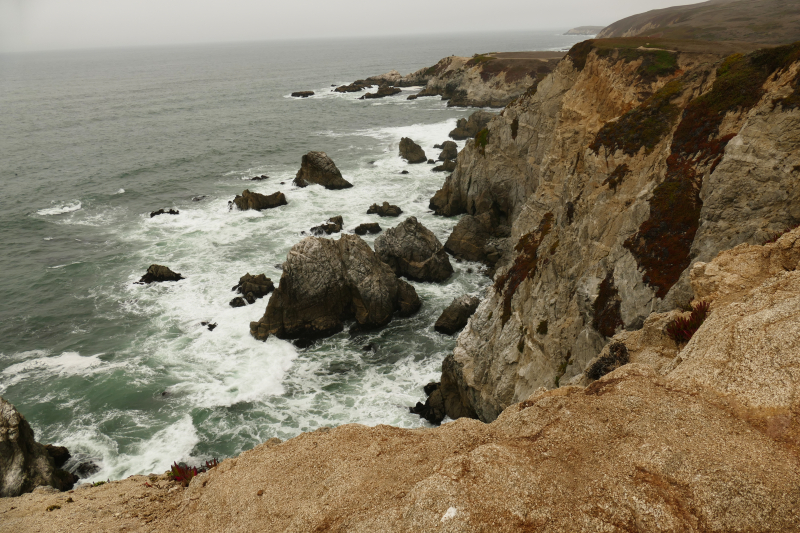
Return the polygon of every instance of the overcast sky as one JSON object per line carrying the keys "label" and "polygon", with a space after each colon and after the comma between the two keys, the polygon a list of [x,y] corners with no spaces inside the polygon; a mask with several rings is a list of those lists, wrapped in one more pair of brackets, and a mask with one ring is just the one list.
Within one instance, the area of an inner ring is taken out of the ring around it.
{"label": "overcast sky", "polygon": [[280,0],[0,0],[0,51],[14,51],[109,47],[327,37],[348,37],[453,32],[571,28],[582,25],[606,25],[630,15],[668,6],[697,3],[698,0],[438,0]]}

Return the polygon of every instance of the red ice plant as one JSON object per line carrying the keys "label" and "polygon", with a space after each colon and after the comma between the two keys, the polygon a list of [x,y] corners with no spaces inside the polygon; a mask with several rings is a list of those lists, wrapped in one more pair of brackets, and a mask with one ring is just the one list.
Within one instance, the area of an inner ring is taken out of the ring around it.
{"label": "red ice plant", "polygon": [[708,302],[702,301],[694,306],[689,317],[679,317],[669,323],[666,328],[667,334],[678,343],[687,343],[703,323],[707,317],[710,305]]}

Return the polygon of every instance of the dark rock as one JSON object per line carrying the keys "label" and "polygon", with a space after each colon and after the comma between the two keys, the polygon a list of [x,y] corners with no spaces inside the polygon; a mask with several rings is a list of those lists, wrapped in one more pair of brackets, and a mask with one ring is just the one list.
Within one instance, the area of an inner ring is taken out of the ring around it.
{"label": "dark rock", "polygon": [[67,448],[62,446],[57,446],[49,444],[44,447],[53,459],[55,468],[62,468],[66,462],[70,459],[71,455]]}
{"label": "dark rock", "polygon": [[180,211],[173,209],[166,210],[164,209],[159,209],[159,210],[151,212],[150,214],[150,218],[152,218],[158,215],[167,214],[174,215],[178,215]]}
{"label": "dark rock", "polygon": [[77,479],[74,475],[56,467],[54,459],[43,445],[35,441],[33,430],[23,416],[8,402],[0,397],[0,497],[12,497],[31,492],[38,486],[49,486],[59,490],[69,490]]}
{"label": "dark rock", "polygon": [[465,260],[482,262],[488,266],[494,266],[502,255],[504,240],[508,235],[508,227],[502,224],[500,220],[489,211],[478,216],[466,215],[461,218],[444,245],[446,251],[457,257]]}
{"label": "dark rock", "polygon": [[196,202],[201,201],[209,197],[206,195],[199,195],[201,196],[196,196],[192,198],[192,201]]}
{"label": "dark rock", "polygon": [[262,181],[268,179],[269,179],[269,177],[265,175],[260,175],[262,176],[257,176],[249,178],[250,181]]}
{"label": "dark rock", "polygon": [[443,162],[443,164],[435,167],[431,170],[435,172],[453,172],[456,167],[456,162],[453,160],[448,160]]}
{"label": "dark rock", "polygon": [[354,92],[358,92],[365,89],[374,87],[372,83],[366,80],[357,80],[352,83],[348,85],[344,85],[336,88],[335,92],[345,93]]}
{"label": "dark rock", "polygon": [[409,95],[407,98],[407,100],[415,100],[419,97],[416,95]]}
{"label": "dark rock", "polygon": [[325,234],[329,235],[333,233],[337,233],[341,232],[343,225],[343,216],[336,216],[329,219],[327,223],[311,228],[311,233],[315,235],[321,235]]}
{"label": "dark rock", "polygon": [[369,344],[362,346],[362,351],[369,352],[375,352],[376,350],[374,344],[370,343]]}
{"label": "dark rock", "polygon": [[305,98],[306,98],[315,94],[313,91],[297,91],[297,92],[290,93],[292,97]]}
{"label": "dark rock", "polygon": [[342,331],[346,320],[355,319],[357,326],[368,328],[382,327],[389,323],[395,313],[405,317],[420,309],[421,303],[413,287],[404,281],[398,279],[389,266],[384,263],[360,237],[344,234],[338,241],[310,236],[294,246],[288,254],[279,286],[273,295],[261,320],[250,324],[251,333],[256,339],[266,340],[271,334],[283,339],[312,339],[326,337]]}
{"label": "dark rock", "polygon": [[395,205],[391,205],[387,202],[383,202],[381,206],[374,204],[367,210],[367,214],[377,214],[382,217],[398,217],[403,211],[399,207]]}
{"label": "dark rock", "polygon": [[441,145],[434,146],[443,150],[438,157],[439,162],[440,161],[455,160],[458,154],[458,150],[457,145],[454,141],[446,141]]}
{"label": "dark rock", "polygon": [[410,412],[418,415],[435,425],[440,425],[445,416],[445,408],[441,392],[439,383],[429,383],[424,388],[425,393],[428,397],[424,405],[420,401],[415,406],[410,408]]}
{"label": "dark rock", "polygon": [[201,325],[207,327],[207,328],[209,331],[213,331],[217,326],[217,324],[216,323],[212,323],[207,321],[203,321],[202,323],[201,321]]}
{"label": "dark rock", "polygon": [[234,297],[229,303],[230,306],[235,308],[247,306],[247,303],[244,298],[240,297]]}
{"label": "dark rock", "polygon": [[91,461],[85,461],[78,464],[75,470],[76,474],[81,478],[86,478],[100,471],[100,467]]}
{"label": "dark rock", "polygon": [[405,175],[409,174],[409,171],[408,170],[404,170],[400,172],[401,175]]}
{"label": "dark rock", "polygon": [[401,89],[393,87],[386,85],[384,85],[379,87],[378,91],[375,93],[367,93],[359,99],[373,99],[382,98],[400,93]]}
{"label": "dark rock", "polygon": [[597,358],[589,367],[584,370],[584,374],[591,380],[598,380],[603,376],[630,362],[629,352],[625,344],[618,342],[613,342],[609,348],[607,353]]}
{"label": "dark rock", "polygon": [[306,187],[309,183],[322,185],[327,189],[335,190],[349,188],[353,185],[343,178],[341,173],[334,163],[324,152],[313,151],[306,154],[302,158],[301,167],[297,173],[293,183],[299,187]]}
{"label": "dark rock", "polygon": [[180,274],[172,271],[167,267],[160,265],[153,264],[148,269],[146,274],[140,279],[139,283],[148,284],[155,282],[178,281],[185,278]]}
{"label": "dark rock", "polygon": [[245,189],[241,195],[237,195],[232,202],[229,202],[229,207],[233,204],[241,210],[261,210],[274,208],[285,205],[288,203],[284,194],[279,191],[270,195],[264,195],[259,193],[255,193]]}
{"label": "dark rock", "polygon": [[382,229],[378,223],[363,223],[356,227],[354,231],[358,235],[364,235],[368,233],[375,234],[381,232]]}
{"label": "dark rock", "polygon": [[[232,288],[232,290],[244,295],[248,302],[252,304],[255,300],[263,297],[274,291],[274,285],[270,278],[267,278],[264,273],[254,276],[248,273],[240,278],[239,283]],[[231,305],[237,308],[239,305],[234,306],[232,300]]]}
{"label": "dark rock", "polygon": [[465,295],[461,297],[454,299],[450,305],[445,309],[436,322],[434,328],[437,332],[449,335],[453,335],[465,327],[469,319],[477,308],[480,302],[478,298]]}
{"label": "dark rock", "polygon": [[428,159],[427,162],[427,164],[433,165],[437,164],[435,163],[437,162],[432,159]]}
{"label": "dark rock", "polygon": [[455,140],[463,140],[475,137],[482,129],[486,128],[490,120],[496,116],[496,114],[480,110],[475,112],[467,119],[458,119],[456,128],[450,132],[449,136]]}
{"label": "dark rock", "polygon": [[312,346],[316,343],[317,339],[305,338],[300,338],[292,340],[292,344],[298,348],[303,349],[308,348]]}
{"label": "dark rock", "polygon": [[400,142],[399,147],[399,153],[401,157],[411,164],[424,163],[428,159],[421,147],[409,138],[403,137]]}
{"label": "dark rock", "polygon": [[392,268],[396,275],[403,276],[416,281],[423,281],[440,282],[449,278],[454,272],[448,256],[440,242],[432,232],[419,223],[415,217],[410,217],[398,226],[387,230],[376,239],[374,246],[375,252],[381,260]]}

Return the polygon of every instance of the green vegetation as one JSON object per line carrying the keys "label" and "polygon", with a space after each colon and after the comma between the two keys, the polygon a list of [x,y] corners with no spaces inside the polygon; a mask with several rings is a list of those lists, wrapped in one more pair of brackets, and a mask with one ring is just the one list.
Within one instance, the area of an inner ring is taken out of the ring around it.
{"label": "green vegetation", "polygon": [[484,54],[475,54],[466,64],[466,66],[471,67],[480,65],[495,60],[495,58]]}
{"label": "green vegetation", "polygon": [[619,342],[614,342],[609,347],[608,353],[602,355],[592,364],[585,370],[586,374],[590,379],[595,380],[599,379],[605,375],[630,362],[629,352],[624,344]]}
{"label": "green vegetation", "polygon": [[504,302],[502,320],[503,326],[511,316],[511,303],[516,290],[523,281],[535,275],[539,263],[538,249],[551,230],[554,216],[552,212],[548,212],[544,216],[536,230],[521,237],[515,249],[518,254],[513,265],[505,274],[497,278],[494,285],[495,290],[499,293],[504,291]]}
{"label": "green vegetation", "polygon": [[672,129],[680,114],[680,108],[670,102],[683,92],[683,83],[679,80],[674,80],[668,83],[638,107],[630,111],[615,121],[605,124],[597,134],[594,141],[589,147],[597,154],[601,146],[605,146],[610,153],[620,149],[627,155],[635,156],[643,146],[646,153],[650,153]]}
{"label": "green vegetation", "polygon": [[478,149],[481,155],[485,156],[485,147],[487,146],[489,137],[489,132],[488,128],[483,128],[475,137],[475,145]]}
{"label": "green vegetation", "polygon": [[[673,74],[678,70],[677,57],[676,53],[664,50],[642,50],[633,43],[627,46],[623,45],[616,48],[598,48],[596,54],[602,58],[613,58],[616,52],[616,59],[630,63],[641,59],[642,63],[637,70],[640,76],[646,81],[654,81],[660,77],[668,76]],[[649,49],[653,46],[645,46]]]}
{"label": "green vegetation", "polygon": [[589,55],[594,48],[595,40],[587,40],[573,46],[567,54],[567,55],[572,61],[573,65],[577,71],[581,72],[585,67]]}
{"label": "green vegetation", "polygon": [[629,168],[627,164],[623,164],[616,167],[616,168],[603,183],[603,185],[608,185],[615,192],[626,176],[630,174]]}

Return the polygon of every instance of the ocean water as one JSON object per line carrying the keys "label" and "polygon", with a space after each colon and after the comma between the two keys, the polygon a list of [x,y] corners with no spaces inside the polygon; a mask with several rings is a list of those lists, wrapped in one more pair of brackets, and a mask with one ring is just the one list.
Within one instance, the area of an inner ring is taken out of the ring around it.
{"label": "ocean water", "polygon": [[[451,54],[468,55],[479,52],[564,49],[583,39],[542,32],[283,42],[0,55],[0,368],[0,394],[26,415],[40,442],[65,444],[74,455],[69,467],[89,458],[102,468],[89,481],[166,470],[173,461],[195,462],[234,455],[274,436],[286,439],[317,427],[354,423],[419,427],[427,424],[407,409],[423,397],[422,385],[438,378],[443,359],[456,341],[433,331],[433,323],[450,300],[465,293],[482,295],[489,282],[476,264],[454,263],[455,275],[444,284],[413,283],[424,304],[417,316],[395,320],[385,329],[352,339],[344,332],[303,350],[275,338],[260,343],[249,336],[249,322],[262,316],[268,299],[235,310],[228,305],[240,275],[264,273],[277,284],[287,251],[313,226],[336,214],[344,216],[346,232],[363,222],[377,221],[387,229],[413,214],[444,242],[457,220],[432,216],[427,203],[445,178],[427,165],[408,165],[397,156],[400,137],[412,137],[433,159],[457,120],[473,110],[449,109],[438,99],[405,100],[416,89],[383,100],[359,101],[360,94],[334,94],[330,87],[396,68],[406,74]],[[315,185],[301,190],[290,185],[303,154],[311,150],[327,151],[354,188],[331,192]],[[246,188],[262,193],[285,192],[289,205],[262,212],[228,210],[228,201]],[[186,277],[179,283],[135,285],[151,263],[165,264]],[[365,213],[370,204],[385,201],[400,205],[405,213],[400,219],[381,219]],[[150,210],[175,207],[181,215],[149,217]],[[292,99],[290,92],[314,89],[314,98]],[[271,177],[258,183],[246,179],[262,173]],[[201,325],[204,320],[219,324],[213,332]]]}

